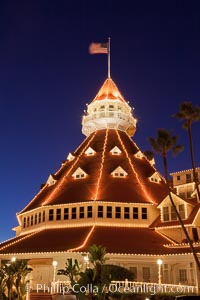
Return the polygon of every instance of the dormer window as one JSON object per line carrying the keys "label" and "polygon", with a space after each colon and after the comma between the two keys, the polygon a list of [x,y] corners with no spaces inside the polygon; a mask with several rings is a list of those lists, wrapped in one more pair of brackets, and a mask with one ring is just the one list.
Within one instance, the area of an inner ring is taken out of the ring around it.
{"label": "dormer window", "polygon": [[[162,209],[162,219],[164,222],[169,221],[173,221],[177,220],[177,215],[175,210],[173,206],[164,206]],[[179,204],[177,207],[179,214],[182,219],[185,219],[185,208],[184,204]]]}
{"label": "dormer window", "polygon": [[118,177],[123,178],[121,177],[126,177],[128,174],[123,168],[119,166],[120,167],[118,167],[110,174],[114,177]]}
{"label": "dormer window", "polygon": [[53,174],[50,174],[48,178],[46,183],[50,186],[55,184],[57,181],[54,177]]}
{"label": "dormer window", "polygon": [[91,156],[95,154],[96,153],[90,146],[85,152],[86,155]]}
{"label": "dormer window", "polygon": [[143,153],[139,150],[134,156],[137,158],[142,159],[144,157]]}
{"label": "dormer window", "polygon": [[67,160],[71,161],[76,157],[74,156],[73,156],[70,152],[67,157]]}
{"label": "dormer window", "polygon": [[80,167],[72,174],[72,177],[74,177],[74,179],[82,179],[86,177],[87,175],[86,171],[85,173]]}
{"label": "dormer window", "polygon": [[111,155],[118,155],[122,153],[122,152],[116,145],[114,148],[109,151],[113,154]]}
{"label": "dormer window", "polygon": [[158,173],[156,172],[154,173],[152,173],[154,174],[150,176],[149,179],[151,182],[158,183],[162,180],[161,179]]}

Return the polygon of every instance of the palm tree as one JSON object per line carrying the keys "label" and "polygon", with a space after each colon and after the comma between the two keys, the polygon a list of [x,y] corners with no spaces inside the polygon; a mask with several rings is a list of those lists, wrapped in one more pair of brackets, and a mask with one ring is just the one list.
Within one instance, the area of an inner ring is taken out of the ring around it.
{"label": "palm tree", "polygon": [[26,291],[28,280],[27,281],[27,276],[32,270],[32,268],[28,267],[27,262],[26,260],[16,260],[13,264],[14,269],[15,271],[15,275],[14,284],[16,288],[19,300],[23,300],[24,297],[26,297]]}
{"label": "palm tree", "polygon": [[14,279],[15,273],[14,269],[13,264],[8,263],[10,264],[5,264],[3,267],[3,271],[5,274],[5,282],[7,290],[7,295],[9,300],[12,300],[13,298],[13,293]]}
{"label": "palm tree", "polygon": [[93,276],[92,280],[97,287],[98,292],[97,295],[97,299],[100,299],[104,297],[104,293],[102,293],[102,288],[104,279],[102,277],[102,267],[105,262],[108,259],[104,256],[106,256],[106,248],[100,245],[98,245],[98,246],[94,244],[95,245],[90,246],[88,250],[88,256],[89,260],[94,267],[93,272]]}
{"label": "palm tree", "polygon": [[200,264],[196,253],[188,233],[181,218],[173,199],[171,192],[171,190],[168,177],[168,170],[167,155],[169,151],[172,151],[175,155],[182,150],[184,150],[182,146],[177,144],[177,137],[176,135],[172,135],[171,131],[168,131],[164,129],[158,129],[157,134],[157,138],[150,137],[149,140],[153,150],[157,153],[162,156],[163,160],[164,167],[164,171],[166,183],[168,190],[169,197],[170,201],[179,221],[183,231],[188,242],[199,271],[200,271]]}
{"label": "palm tree", "polygon": [[6,264],[5,264],[1,270],[1,272],[4,276],[4,280],[7,290],[7,295],[9,300],[11,300],[14,298],[19,300],[23,300],[26,296],[27,275],[32,271],[32,269],[28,267],[27,262],[26,260],[17,260],[17,261]]}
{"label": "palm tree", "polygon": [[79,264],[77,259],[74,259],[74,262],[72,258],[68,258],[66,262],[66,264],[65,269],[62,269],[58,270],[57,275],[63,275],[68,276],[72,286],[74,286],[75,285],[77,276],[80,274],[80,270],[81,268]]}
{"label": "palm tree", "polygon": [[174,117],[178,118],[178,120],[184,121],[183,125],[182,127],[187,130],[189,139],[190,154],[192,167],[193,173],[193,178],[197,192],[198,198],[200,202],[200,192],[198,184],[198,179],[196,175],[195,166],[194,149],[193,145],[192,130],[192,123],[200,120],[200,107],[198,106],[194,106],[193,107],[192,102],[184,102],[180,105],[180,109],[179,112],[173,115]]}
{"label": "palm tree", "polygon": [[106,252],[106,248],[100,245],[98,246],[94,244],[95,245],[90,246],[88,250],[89,254],[89,260],[95,267],[97,263],[103,264],[107,259],[105,258]]}
{"label": "palm tree", "polygon": [[5,291],[6,287],[5,278],[6,275],[3,269],[1,267],[0,272],[0,300],[6,299],[5,298]]}

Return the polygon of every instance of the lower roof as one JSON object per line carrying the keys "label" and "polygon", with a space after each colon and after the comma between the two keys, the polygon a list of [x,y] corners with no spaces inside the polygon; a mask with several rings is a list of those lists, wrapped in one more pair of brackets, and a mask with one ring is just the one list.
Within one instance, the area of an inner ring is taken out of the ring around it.
{"label": "lower roof", "polygon": [[[87,252],[89,246],[94,244],[106,247],[107,253],[124,254],[153,255],[162,255],[173,254],[190,253],[189,247],[173,247],[165,237],[161,235],[153,229],[145,228],[106,227],[102,226],[89,226],[87,227],[51,229],[46,229],[14,238],[0,244],[0,254],[17,254],[55,252],[65,252],[69,251],[80,252]],[[170,244],[169,246],[165,246],[166,244]]]}

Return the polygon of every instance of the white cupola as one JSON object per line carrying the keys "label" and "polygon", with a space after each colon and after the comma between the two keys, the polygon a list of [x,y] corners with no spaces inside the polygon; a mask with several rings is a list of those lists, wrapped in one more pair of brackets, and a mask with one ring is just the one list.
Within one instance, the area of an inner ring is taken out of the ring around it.
{"label": "white cupola", "polygon": [[82,125],[82,132],[87,136],[93,132],[97,130],[110,128],[111,129],[115,129],[125,131],[129,136],[133,136],[135,132],[136,128],[136,124],[137,120],[133,117],[132,113],[132,109],[123,97],[119,91],[117,87],[111,78],[107,78],[96,96],[93,100],[87,107],[87,113],[83,116]]}

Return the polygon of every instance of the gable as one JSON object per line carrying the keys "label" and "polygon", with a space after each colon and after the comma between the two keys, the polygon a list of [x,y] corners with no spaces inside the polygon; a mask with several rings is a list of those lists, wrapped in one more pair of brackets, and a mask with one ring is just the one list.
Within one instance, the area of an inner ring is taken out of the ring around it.
{"label": "gable", "polygon": [[120,166],[119,166],[110,174],[114,177],[125,177],[129,174]]}

